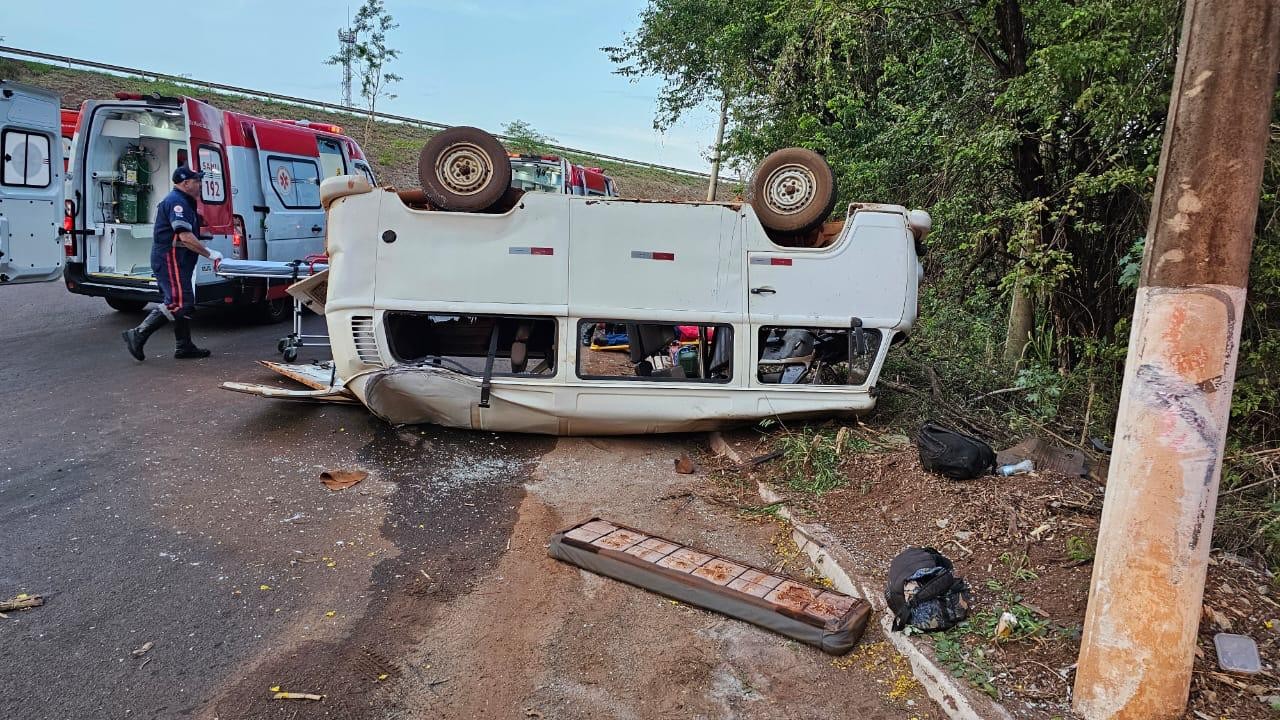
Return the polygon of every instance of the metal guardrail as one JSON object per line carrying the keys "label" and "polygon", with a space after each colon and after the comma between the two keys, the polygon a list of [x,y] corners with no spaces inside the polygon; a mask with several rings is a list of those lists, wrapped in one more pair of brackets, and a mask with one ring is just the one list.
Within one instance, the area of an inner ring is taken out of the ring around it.
{"label": "metal guardrail", "polygon": [[[75,65],[159,80],[200,88],[213,89],[304,106],[319,108],[363,117],[368,116],[368,112],[338,104],[199,80],[186,77],[53,54],[0,45],[0,54],[46,60],[71,66]],[[561,153],[572,153],[632,166],[657,170],[703,179],[709,179],[709,174],[676,167],[640,161],[559,145],[546,146]],[[449,129],[449,125],[412,117],[374,111],[373,116],[378,119],[421,126],[438,130]],[[510,139],[499,134],[500,139]]]}

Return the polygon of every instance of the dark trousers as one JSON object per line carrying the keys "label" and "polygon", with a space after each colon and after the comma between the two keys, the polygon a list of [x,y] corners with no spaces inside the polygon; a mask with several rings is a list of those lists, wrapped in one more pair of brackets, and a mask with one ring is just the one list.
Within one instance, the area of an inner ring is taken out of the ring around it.
{"label": "dark trousers", "polygon": [[162,291],[164,304],[176,319],[189,317],[195,306],[194,288],[192,282],[192,278],[199,255],[184,247],[153,246],[151,256],[151,265],[157,281]]}

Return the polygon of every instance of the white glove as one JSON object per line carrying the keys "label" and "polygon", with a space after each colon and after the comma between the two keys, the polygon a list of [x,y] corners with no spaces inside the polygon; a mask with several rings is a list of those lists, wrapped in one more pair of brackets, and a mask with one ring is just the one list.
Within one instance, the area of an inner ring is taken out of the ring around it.
{"label": "white glove", "polygon": [[223,255],[219,251],[209,248],[209,257],[213,262],[213,266],[215,273],[219,268],[220,264],[223,259]]}

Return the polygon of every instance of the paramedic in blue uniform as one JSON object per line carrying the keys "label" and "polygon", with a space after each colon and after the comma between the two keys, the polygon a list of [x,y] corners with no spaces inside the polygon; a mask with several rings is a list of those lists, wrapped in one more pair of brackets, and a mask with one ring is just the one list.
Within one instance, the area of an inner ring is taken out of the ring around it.
{"label": "paramedic in blue uniform", "polygon": [[149,336],[169,321],[173,320],[176,345],[174,357],[178,359],[205,358],[211,351],[195,346],[191,340],[189,318],[195,306],[192,278],[199,256],[214,260],[215,271],[222,258],[221,253],[208,247],[200,240],[201,220],[197,213],[196,198],[200,190],[203,173],[193,171],[185,166],[179,166],[172,176],[174,188],[158,205],[154,227],[151,266],[163,295],[163,305],[150,313],[140,325],[123,333],[123,337],[129,351],[136,360],[144,361],[143,347]]}

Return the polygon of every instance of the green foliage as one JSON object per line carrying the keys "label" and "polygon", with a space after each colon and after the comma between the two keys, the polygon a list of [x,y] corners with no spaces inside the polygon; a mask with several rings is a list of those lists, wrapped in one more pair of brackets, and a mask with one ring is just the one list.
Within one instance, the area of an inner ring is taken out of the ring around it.
{"label": "green foliage", "polygon": [[793,490],[819,495],[842,486],[848,479],[838,470],[844,439],[839,435],[808,428],[797,431],[784,433],[778,440],[778,447],[782,452],[783,468],[788,486]]}
{"label": "green foliage", "polygon": [[[884,377],[926,389],[995,439],[1048,430],[1073,442],[1111,433],[1114,421],[1178,46],[1183,5],[1179,0],[1004,0],[891,2],[872,0],[650,0],[637,31],[609,52],[625,75],[657,75],[668,82],[657,108],[657,125],[667,126],[688,109],[724,91],[733,121],[724,148],[731,161],[750,166],[781,146],[821,149],[837,173],[842,201],[880,201],[927,208],[933,218],[917,324],[911,341],[885,363]],[[1280,115],[1273,116],[1235,387],[1227,470],[1256,485],[1225,499],[1217,537],[1266,553],[1280,566],[1280,523],[1269,524],[1271,500],[1280,500],[1274,466],[1245,463],[1246,452],[1280,445]],[[1032,340],[1018,369],[1001,361],[1014,289],[1033,300]],[[880,410],[911,424],[939,413],[941,407],[886,392]]]}
{"label": "green foliage", "polygon": [[399,75],[387,70],[387,66],[399,57],[400,51],[387,45],[387,33],[399,27],[385,7],[384,0],[366,0],[358,10],[350,29],[355,35],[355,43],[349,46],[344,44],[339,52],[324,62],[330,65],[350,64],[360,81],[360,95],[364,100],[369,114],[366,121],[364,143],[368,145],[378,101],[383,98],[393,99],[397,96],[386,90],[390,85],[402,79]]}
{"label": "green foliage", "polygon": [[749,518],[781,518],[780,512],[784,505],[782,502],[778,502],[759,506],[746,506],[739,509],[739,515]]}
{"label": "green foliage", "polygon": [[[1020,596],[1005,591],[997,605],[972,613],[967,620],[946,631],[933,635],[934,647],[938,660],[954,674],[994,699],[1000,699],[999,679],[1008,676],[999,669],[997,645],[1031,640],[1040,641],[1051,633],[1061,636],[1069,633],[1069,629],[1054,625],[1022,603]],[[1007,637],[999,638],[996,633],[1003,612],[1009,612],[1016,621]],[[997,582],[994,591],[1002,591]]]}
{"label": "green foliage", "polygon": [[1007,552],[1000,555],[998,559],[1006,568],[1012,577],[1016,580],[1023,582],[1030,582],[1039,578],[1038,574],[1032,569],[1029,557],[1024,553],[1015,554]]}
{"label": "green foliage", "polygon": [[551,146],[559,142],[554,138],[543,134],[535,130],[529,123],[517,119],[504,125],[502,132],[506,138],[505,143],[509,150],[516,152],[536,155],[548,152]]}
{"label": "green foliage", "polygon": [[994,699],[1000,699],[1000,694],[995,684],[996,671],[989,657],[987,648],[980,645],[971,645],[964,642],[963,636],[972,631],[971,623],[965,622],[947,631],[934,635],[934,650],[939,662],[957,677],[966,681],[974,687]]}
{"label": "green foliage", "polygon": [[1067,539],[1066,546],[1066,554],[1073,562],[1086,562],[1093,559],[1094,555],[1094,546],[1084,538],[1077,536],[1071,536]]}

